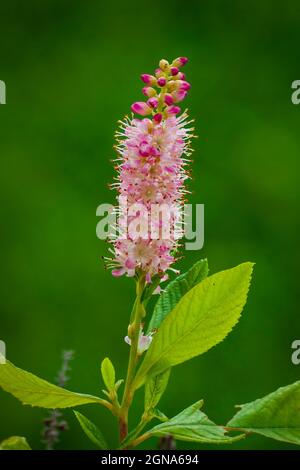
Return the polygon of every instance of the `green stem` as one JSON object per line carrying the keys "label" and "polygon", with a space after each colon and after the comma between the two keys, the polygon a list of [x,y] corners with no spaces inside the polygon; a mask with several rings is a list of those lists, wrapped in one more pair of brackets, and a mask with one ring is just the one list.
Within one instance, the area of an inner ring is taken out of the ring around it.
{"label": "green stem", "polygon": [[119,420],[120,440],[123,441],[126,437],[128,433],[128,412],[133,398],[134,390],[132,390],[132,384],[138,359],[138,345],[142,318],[144,317],[145,311],[143,304],[141,300],[145,284],[145,278],[143,274],[137,281],[137,295],[132,314],[131,315],[131,322],[128,329],[128,333],[131,343],[128,367],[122,403],[119,415]]}
{"label": "green stem", "polygon": [[130,433],[122,444],[120,448],[121,449],[127,449],[132,447],[132,443],[136,440],[139,435],[143,430],[148,423],[152,420],[152,416],[148,414],[145,412],[142,417],[141,420],[134,430],[130,432]]}
{"label": "green stem", "polygon": [[131,447],[135,447],[144,441],[150,438],[151,437],[151,433],[146,432],[134,440],[130,442],[129,446]]}

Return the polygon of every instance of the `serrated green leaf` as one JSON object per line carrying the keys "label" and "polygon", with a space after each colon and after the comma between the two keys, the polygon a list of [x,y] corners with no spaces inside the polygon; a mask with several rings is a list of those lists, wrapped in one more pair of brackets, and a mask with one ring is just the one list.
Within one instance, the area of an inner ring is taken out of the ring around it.
{"label": "serrated green leaf", "polygon": [[164,320],[154,337],[150,347],[146,354],[133,384],[136,389],[142,385],[149,376],[154,376],[175,365],[183,362],[203,353],[224,339],[238,321],[246,300],[250,282],[253,264],[248,262],[231,269],[218,273],[205,279],[185,294],[173,310]]}
{"label": "serrated green leaf", "polygon": [[273,439],[290,443],[300,445],[300,380],[290,385],[280,388],[274,392],[252,402],[242,405],[240,410],[236,414],[229,422],[227,426],[241,429],[242,431],[260,434]]}
{"label": "serrated green leaf", "polygon": [[0,443],[0,450],[31,450],[31,449],[26,439],[26,438],[18,436],[13,436],[6,439]]}
{"label": "serrated green leaf", "polygon": [[150,377],[147,381],[145,385],[145,410],[150,410],[156,407],[167,386],[169,379],[170,373],[170,369],[169,369],[153,377]]}
{"label": "serrated green leaf", "polygon": [[20,400],[23,404],[42,407],[45,408],[61,408],[74,407],[80,405],[91,403],[97,403],[104,404],[105,402],[100,398],[90,395],[72,392],[52,384],[30,373],[18,368],[8,361],[4,364],[0,364],[0,386],[6,391],[10,393]]}
{"label": "serrated green leaf", "polygon": [[172,310],[186,293],[197,284],[207,277],[208,273],[208,263],[206,259],[204,259],[197,262],[186,272],[182,274],[168,284],[165,291],[160,296],[154,308],[153,314],[148,329],[148,333],[160,326],[163,320]]}
{"label": "serrated green leaf", "polygon": [[171,435],[178,440],[205,443],[224,444],[233,442],[242,438],[243,435],[232,437],[226,435],[224,428],[213,423],[204,413],[200,411],[203,402],[199,401],[166,422],[163,423],[156,426],[146,433],[152,436],[162,436]]}
{"label": "serrated green leaf", "polygon": [[89,439],[97,446],[101,449],[103,450],[108,449],[107,443],[106,442],[99,428],[86,417],[82,414],[76,411],[74,411],[75,415],[81,426],[81,427]]}
{"label": "serrated green leaf", "polygon": [[108,390],[110,391],[114,390],[115,384],[115,371],[114,367],[112,363],[108,357],[107,357],[102,361],[101,366],[101,371],[103,380]]}

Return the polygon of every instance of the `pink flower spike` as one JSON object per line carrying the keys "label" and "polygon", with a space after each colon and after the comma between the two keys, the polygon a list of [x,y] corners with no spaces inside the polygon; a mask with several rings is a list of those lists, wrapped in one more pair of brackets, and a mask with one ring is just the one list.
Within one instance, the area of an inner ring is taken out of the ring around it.
{"label": "pink flower spike", "polygon": [[166,108],[167,115],[168,114],[170,115],[177,114],[181,111],[180,107],[176,106],[170,106]]}
{"label": "pink flower spike", "polygon": [[134,102],[136,103],[132,104],[131,109],[134,113],[141,114],[139,115],[145,116],[151,113],[152,111],[151,107],[148,106],[147,103],[143,102]]}
{"label": "pink flower spike", "polygon": [[160,124],[162,120],[163,117],[161,113],[158,113],[153,116],[153,120],[158,124]]}
{"label": "pink flower spike", "polygon": [[154,88],[150,87],[144,87],[142,90],[143,94],[147,97],[150,98],[156,95],[156,90]]}
{"label": "pink flower spike", "polygon": [[170,72],[171,70],[171,75],[174,76],[178,74],[179,72],[179,71],[178,67],[171,67]]}
{"label": "pink flower spike", "polygon": [[164,97],[164,102],[169,106],[173,104],[174,103],[174,99],[172,95],[170,94],[166,94]]}
{"label": "pink flower spike", "polygon": [[[175,254],[179,247],[176,215],[172,213],[174,207],[183,206],[186,191],[184,182],[188,177],[185,155],[189,155],[192,129],[186,113],[182,113],[177,103],[184,99],[190,86],[179,71],[176,75],[171,75],[171,68],[179,68],[183,61],[169,65],[162,61],[160,68],[156,71],[157,79],[152,75],[146,74],[142,76],[146,85],[142,85],[144,97],[140,102],[133,103],[131,108],[137,115],[124,118],[120,125],[120,129],[117,133],[117,150],[118,156],[115,168],[117,172],[116,181],[112,186],[117,192],[119,206],[116,207],[121,231],[110,240],[112,257],[107,265],[116,277],[122,276],[133,277],[144,273],[148,282],[152,279],[164,280],[166,272],[172,269],[172,265],[176,260]],[[163,219],[150,221],[144,216],[151,212],[152,204],[167,204],[171,209],[170,232],[166,237],[163,229]],[[139,354],[150,345],[152,335],[146,335],[140,331]],[[134,214],[128,216],[128,208],[137,203],[143,205]],[[157,89],[157,80],[166,87]],[[130,332],[126,340],[129,344],[132,339]],[[126,198],[125,207],[120,199],[121,196]],[[165,73],[160,69],[165,66]]]}
{"label": "pink flower spike", "polygon": [[166,78],[162,77],[157,80],[157,84],[161,87],[164,87],[166,84],[167,83]]}
{"label": "pink flower spike", "polygon": [[158,99],[153,97],[151,98],[147,101],[147,104],[153,108],[157,108],[158,104]]}
{"label": "pink flower spike", "polygon": [[155,85],[156,83],[156,78],[154,76],[147,74],[142,74],[141,76],[141,80],[145,83],[149,85]]}

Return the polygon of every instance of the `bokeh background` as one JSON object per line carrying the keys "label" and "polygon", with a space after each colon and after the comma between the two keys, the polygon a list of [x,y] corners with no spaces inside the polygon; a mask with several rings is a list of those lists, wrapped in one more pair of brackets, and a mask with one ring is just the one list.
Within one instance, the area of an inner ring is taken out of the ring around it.
{"label": "bokeh background", "polygon": [[[113,137],[117,121],[127,113],[132,102],[141,99],[139,74],[153,71],[160,58],[172,59],[181,55],[190,57],[186,72],[192,87],[187,104],[196,123],[198,138],[195,143],[191,202],[205,203],[205,248],[199,252],[187,252],[178,267],[185,271],[197,258],[208,257],[211,274],[250,259],[256,264],[249,300],[239,324],[224,342],[202,356],[175,368],[160,408],[170,417],[202,397],[205,401],[205,412],[218,423],[224,423],[232,416],[235,404],[251,401],[299,378],[300,367],[291,363],[291,342],[300,338],[299,305],[299,186],[300,107],[291,103],[291,82],[300,78],[299,61],[300,10],[298,1],[183,1],[146,2],[54,0],[1,1],[0,51],[1,77],[7,84],[7,104],[0,107],[1,290],[0,297],[1,313],[0,338],[6,342],[8,356],[15,364],[53,381],[60,365],[62,349],[75,349],[76,355],[72,367],[69,389],[96,394],[101,393],[100,362],[107,354],[115,364],[119,378],[125,375],[128,347],[123,341],[134,292],[133,280],[115,279],[104,269],[100,257],[106,254],[107,245],[96,238],[96,207],[103,202],[113,202],[114,194],[106,187],[113,177]],[[45,411],[23,406],[14,398],[0,390],[0,439],[13,435],[25,435],[35,449],[43,448],[40,435]],[[57,449],[89,449],[94,447],[82,433],[71,411],[66,411],[70,430],[64,434]],[[109,413],[100,407],[91,405],[81,408],[103,431],[111,446],[116,445],[117,428]],[[230,447],[236,449],[286,449],[297,447],[253,436]],[[136,407],[131,416],[135,422],[144,397],[139,393]],[[200,448],[187,443],[177,443],[180,448]]]}

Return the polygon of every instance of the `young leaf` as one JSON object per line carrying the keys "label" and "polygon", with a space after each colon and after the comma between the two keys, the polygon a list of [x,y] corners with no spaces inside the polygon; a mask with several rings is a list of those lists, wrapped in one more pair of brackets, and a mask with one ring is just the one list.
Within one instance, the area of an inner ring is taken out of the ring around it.
{"label": "young leaf", "polygon": [[10,393],[20,400],[24,404],[46,408],[62,408],[73,407],[89,403],[99,403],[106,406],[106,401],[94,396],[72,392],[52,384],[30,373],[18,368],[8,361],[4,364],[0,364],[0,386],[6,391]]}
{"label": "young leaf", "polygon": [[134,387],[138,388],[144,383],[148,376],[154,376],[173,366],[203,353],[224,339],[238,321],[246,300],[250,282],[253,264],[248,262],[231,269],[218,273],[205,279],[186,293],[172,311],[164,320],[154,337],[150,347],[146,354],[135,379]]}
{"label": "young leaf", "polygon": [[32,450],[27,442],[26,438],[18,436],[13,436],[6,439],[0,443],[0,450]]}
{"label": "young leaf", "polygon": [[101,366],[101,371],[103,380],[107,388],[107,390],[111,391],[114,390],[115,384],[115,371],[114,367],[112,363],[108,357],[107,357],[102,361]]}
{"label": "young leaf", "polygon": [[107,444],[101,432],[96,425],[95,425],[87,418],[82,414],[76,411],[74,411],[75,415],[87,437],[98,447],[103,450],[109,449],[108,448]]}
{"label": "young leaf", "polygon": [[226,435],[224,428],[213,423],[204,413],[200,411],[203,402],[199,401],[166,422],[163,423],[156,426],[146,433],[152,436],[162,436],[171,435],[178,440],[205,443],[224,444],[231,443],[244,437],[243,435],[232,437]]}
{"label": "young leaf", "polygon": [[153,410],[152,408],[151,414],[152,418],[155,418],[159,420],[160,421],[165,422],[169,420],[169,418],[162,412],[159,409],[155,408]]}
{"label": "young leaf", "polygon": [[165,291],[160,296],[155,306],[151,320],[148,328],[148,332],[159,327],[163,320],[167,315],[176,305],[184,295],[192,288],[208,276],[208,263],[206,259],[204,259],[197,262],[186,272],[182,274],[168,284]]}
{"label": "young leaf", "polygon": [[229,422],[227,426],[241,429],[243,431],[256,433],[278,440],[300,445],[300,380],[290,385],[280,388],[274,392],[264,397],[253,402],[242,405],[240,410],[236,414]]}
{"label": "young leaf", "polygon": [[119,388],[124,381],[124,379],[119,379],[115,384],[115,391],[117,392]]}
{"label": "young leaf", "polygon": [[150,410],[155,408],[164,392],[167,386],[169,379],[170,373],[170,369],[169,369],[153,377],[150,377],[147,381],[145,385],[145,410]]}

